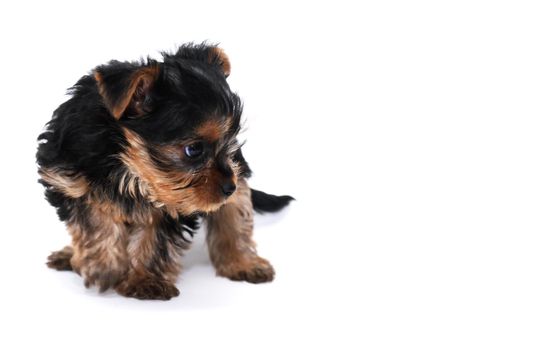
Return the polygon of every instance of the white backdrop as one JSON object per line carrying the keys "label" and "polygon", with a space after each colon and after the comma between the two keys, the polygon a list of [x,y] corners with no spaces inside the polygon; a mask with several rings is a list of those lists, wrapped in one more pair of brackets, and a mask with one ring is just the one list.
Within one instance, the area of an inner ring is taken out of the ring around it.
{"label": "white backdrop", "polygon": [[[44,1],[0,5],[1,67],[1,192],[0,277],[0,349],[40,349],[149,348],[307,349],[313,347],[328,349],[533,349],[535,345],[535,221],[535,137],[535,11],[529,1],[448,1],[284,2],[168,1],[63,3]],[[80,276],[48,270],[44,264],[48,253],[68,243],[68,235],[36,183],[35,139],[53,111],[65,98],[64,91],[92,68],[111,59],[128,60],[174,48],[182,42],[207,40],[221,43],[234,65],[229,81],[245,102],[245,154],[255,172],[252,187],[298,198],[289,209],[277,215],[257,217],[256,236],[260,253],[273,263],[278,273],[272,284],[252,285],[215,277],[200,233],[185,261],[185,271],[179,280],[180,297],[167,302],[144,302],[84,288]]]}

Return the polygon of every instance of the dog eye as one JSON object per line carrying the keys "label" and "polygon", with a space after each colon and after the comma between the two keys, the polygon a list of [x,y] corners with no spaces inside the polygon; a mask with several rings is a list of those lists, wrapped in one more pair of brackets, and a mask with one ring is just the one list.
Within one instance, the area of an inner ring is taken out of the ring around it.
{"label": "dog eye", "polygon": [[203,155],[204,151],[204,147],[203,143],[199,142],[196,142],[191,144],[184,147],[184,152],[186,156],[193,159],[198,158]]}

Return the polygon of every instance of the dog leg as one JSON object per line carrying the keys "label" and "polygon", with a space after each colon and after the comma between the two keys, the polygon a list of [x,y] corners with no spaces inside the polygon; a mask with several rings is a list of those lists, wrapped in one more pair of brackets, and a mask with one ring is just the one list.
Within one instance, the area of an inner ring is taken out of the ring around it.
{"label": "dog leg", "polygon": [[92,225],[88,227],[77,224],[69,224],[68,228],[73,238],[73,255],[70,261],[73,269],[75,271],[83,277],[85,286],[89,287],[93,285],[97,286],[101,292],[113,287],[123,279],[124,279],[128,270],[128,261],[126,252],[127,232],[123,224],[116,223],[101,215],[102,221],[97,225]]}
{"label": "dog leg", "polygon": [[242,280],[253,283],[269,282],[273,280],[275,272],[270,263],[257,255],[254,242],[252,238],[253,230],[253,210],[250,189],[245,180],[239,180],[236,193],[217,211],[208,216],[207,242],[210,257],[218,275],[226,277],[232,280]]}
{"label": "dog leg", "polygon": [[168,300],[179,295],[179,291],[175,285],[180,269],[180,259],[182,250],[188,247],[187,241],[176,240],[172,227],[177,227],[169,225],[169,221],[154,219],[155,224],[136,228],[132,231],[127,249],[130,259],[130,267],[127,278],[120,283],[116,289],[118,293],[124,296],[140,299]]}

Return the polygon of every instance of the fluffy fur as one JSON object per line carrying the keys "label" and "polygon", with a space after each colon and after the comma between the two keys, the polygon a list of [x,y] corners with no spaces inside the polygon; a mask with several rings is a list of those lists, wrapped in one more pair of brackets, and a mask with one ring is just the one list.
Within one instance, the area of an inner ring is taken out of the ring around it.
{"label": "fluffy fur", "polygon": [[90,74],[83,77],[70,89],[71,98],[57,108],[45,130],[39,137],[37,161],[47,200],[56,208],[59,218],[65,222],[73,244],[49,256],[48,266],[60,270],[73,270],[82,276],[86,286],[96,286],[102,291],[112,287],[121,295],[143,299],[169,299],[179,294],[175,285],[180,269],[180,257],[189,244],[188,238],[197,228],[199,218],[206,217],[208,224],[207,242],[210,256],[218,275],[254,283],[271,281],[275,273],[269,262],[256,254],[253,233],[253,207],[259,211],[273,212],[282,209],[292,198],[288,196],[275,196],[248,188],[246,179],[252,175],[236,137],[240,129],[242,106],[240,99],[228,86],[226,79],[230,73],[230,63],[226,54],[217,46],[188,44],[181,46],[176,53],[164,53],[162,61],[124,62],[113,61],[95,68]]}

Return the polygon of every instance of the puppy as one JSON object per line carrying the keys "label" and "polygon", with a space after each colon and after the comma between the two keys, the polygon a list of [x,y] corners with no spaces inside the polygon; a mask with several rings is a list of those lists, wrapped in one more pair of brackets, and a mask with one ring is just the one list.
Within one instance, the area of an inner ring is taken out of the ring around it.
{"label": "puppy", "polygon": [[162,62],[150,59],[140,62],[112,62],[95,68],[92,73],[81,78],[70,90],[71,98],[57,108],[45,130],[38,138],[39,143],[37,155],[38,171],[48,202],[56,208],[60,220],[64,221],[72,238],[72,245],[50,254],[47,265],[58,270],[72,270],[81,275],[87,287],[96,286],[102,291],[112,288],[125,297],[167,300],[180,294],[175,285],[180,269],[180,257],[190,244],[188,237],[196,230],[201,217],[207,220],[207,244],[210,258],[219,276],[256,283],[272,281],[275,271],[267,260],[257,255],[253,238],[253,209],[262,212],[275,212],[286,206],[293,198],[289,196],[275,196],[249,188],[246,179],[251,176],[251,171],[243,156],[237,139],[242,111],[241,99],[229,89],[226,79],[230,73],[230,63],[226,54],[218,46],[185,44],[174,53],[164,53]]}

